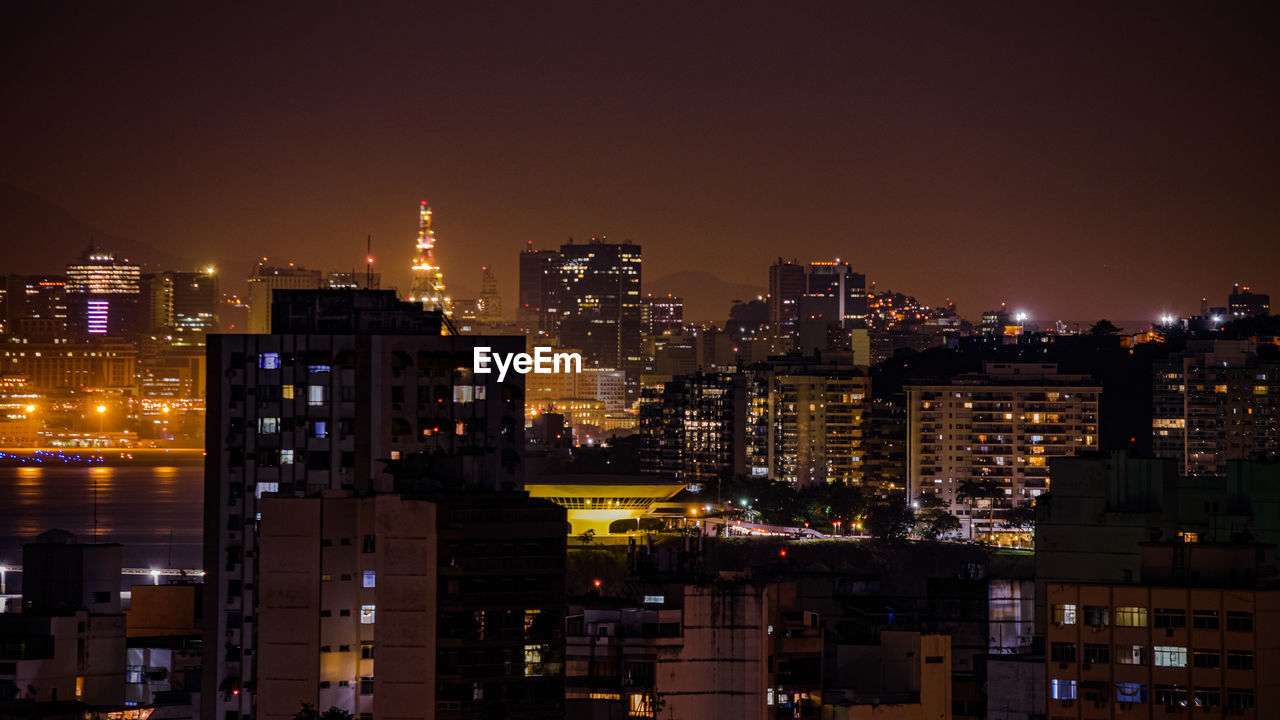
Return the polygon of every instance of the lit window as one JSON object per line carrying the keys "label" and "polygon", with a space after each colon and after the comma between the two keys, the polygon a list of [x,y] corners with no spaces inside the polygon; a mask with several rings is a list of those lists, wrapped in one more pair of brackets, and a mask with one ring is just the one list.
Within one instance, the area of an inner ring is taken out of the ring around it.
{"label": "lit window", "polygon": [[313,421],[312,426],[312,436],[316,438],[327,438],[327,423],[324,421]]}
{"label": "lit window", "polygon": [[1153,648],[1154,664],[1160,667],[1186,667],[1187,661],[1187,648],[1174,646],[1156,646]]}
{"label": "lit window", "polygon": [[1143,683],[1116,683],[1116,701],[1122,703],[1145,703],[1147,700],[1147,688]]}
{"label": "lit window", "polygon": [[295,395],[295,390],[292,384],[281,385],[281,395],[283,399],[294,399]]}
{"label": "lit window", "polygon": [[282,449],[280,452],[280,464],[294,464],[295,451],[292,449]]}
{"label": "lit window", "polygon": [[279,482],[257,482],[255,489],[255,496],[260,499],[264,493],[276,493],[279,489]]}
{"label": "lit window", "polygon": [[314,373],[326,373],[330,372],[330,365],[309,365],[309,372]]}
{"label": "lit window", "polygon": [[629,717],[654,717],[654,712],[650,701],[647,695],[643,694],[629,694]]}
{"label": "lit window", "polygon": [[274,434],[279,432],[279,418],[273,417],[258,418],[258,432],[262,434]]}
{"label": "lit window", "polygon": [[368,588],[376,587],[376,571],[372,570],[365,570],[363,573],[363,587]]}
{"label": "lit window", "polygon": [[308,406],[320,406],[325,404],[327,395],[327,387],[323,385],[308,385]]}
{"label": "lit window", "polygon": [[1053,622],[1062,625],[1074,625],[1077,621],[1077,606],[1074,604],[1055,604],[1053,607]]}
{"label": "lit window", "polygon": [[1051,688],[1052,698],[1058,700],[1075,700],[1077,696],[1077,684],[1075,680],[1057,679],[1051,680]]}
{"label": "lit window", "polygon": [[258,357],[258,367],[261,369],[278,369],[280,366],[280,362],[278,353],[270,352],[268,353],[261,353]]}
{"label": "lit window", "polygon": [[362,624],[374,624],[375,620],[375,605],[361,605],[361,611],[360,620]]}
{"label": "lit window", "polygon": [[1134,606],[1121,606],[1116,608],[1115,617],[1115,625],[1119,627],[1146,627],[1148,620],[1148,613],[1146,608]]}

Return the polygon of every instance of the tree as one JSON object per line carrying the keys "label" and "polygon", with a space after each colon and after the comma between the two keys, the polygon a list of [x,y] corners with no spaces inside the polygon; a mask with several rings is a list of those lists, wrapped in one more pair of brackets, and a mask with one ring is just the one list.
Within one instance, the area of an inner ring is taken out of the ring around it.
{"label": "tree", "polygon": [[976,500],[985,499],[990,501],[988,508],[988,522],[989,526],[993,515],[995,498],[1003,496],[1003,490],[996,482],[989,480],[976,481],[972,480],[962,482],[956,493],[957,501],[964,503],[969,507],[970,529],[970,540],[974,539],[974,516],[973,509]]}
{"label": "tree", "polygon": [[1101,319],[1092,326],[1089,331],[1090,335],[1097,337],[1114,336],[1120,332],[1120,328],[1110,321],[1106,319]]}
{"label": "tree", "polygon": [[947,504],[940,496],[935,493],[930,492],[928,493],[922,492],[915,501],[921,510],[925,510],[933,508],[941,508],[946,506]]}
{"label": "tree", "polygon": [[886,503],[871,508],[864,519],[864,524],[869,534],[878,539],[893,540],[900,539],[906,536],[914,521],[914,515],[907,505],[904,497],[893,497]]}
{"label": "tree", "polygon": [[1021,530],[1034,527],[1036,512],[1033,506],[1019,506],[1010,509],[1006,514],[1004,520],[1004,525],[1012,529]]}
{"label": "tree", "polygon": [[322,713],[313,706],[307,703],[302,703],[300,711],[294,715],[294,720],[354,720],[354,716],[351,713],[333,706]]}
{"label": "tree", "polygon": [[589,529],[575,537],[584,545],[589,545],[593,540],[596,534],[594,529]]}
{"label": "tree", "polygon": [[915,514],[915,528],[917,533],[923,537],[933,540],[947,533],[956,531],[961,528],[961,524],[957,518],[945,510],[937,507],[922,510]]}

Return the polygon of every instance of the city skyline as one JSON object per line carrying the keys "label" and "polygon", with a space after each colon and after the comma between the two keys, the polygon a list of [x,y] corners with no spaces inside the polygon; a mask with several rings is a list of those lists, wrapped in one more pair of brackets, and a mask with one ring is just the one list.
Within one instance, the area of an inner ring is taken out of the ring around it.
{"label": "city skyline", "polygon": [[[656,280],[696,268],[733,285],[764,289],[780,245],[800,260],[842,258],[877,284],[937,305],[951,298],[969,319],[1005,301],[1039,319],[1154,319],[1164,312],[1187,315],[1237,282],[1265,290],[1278,285],[1273,237],[1280,222],[1264,200],[1277,190],[1274,97],[1276,58],[1262,36],[1274,10],[1243,6],[1224,13],[1195,7],[1064,9],[991,6],[974,12],[817,6],[777,17],[751,4],[729,16],[701,7],[666,13],[565,6],[500,13],[445,5],[372,13],[351,24],[331,7],[302,14],[267,9],[245,18],[192,9],[122,14],[96,7],[11,11],[17,36],[7,47],[6,91],[25,111],[3,117],[8,159],[1,181],[8,210],[31,205],[27,192],[67,209],[93,231],[152,244],[193,266],[214,262],[229,280],[261,254],[314,267],[359,267],[367,234],[387,285],[408,289],[413,226],[406,207],[428,198],[438,213],[439,255],[457,297],[477,295],[481,266],[494,267],[503,295],[516,293],[516,256],[530,239],[538,249],[601,235],[647,246],[646,277]],[[48,272],[61,265],[21,267],[50,251],[10,240],[3,261],[15,272]],[[723,322],[729,298],[689,302],[688,318]],[[425,49],[409,41],[421,26],[435,31]]]}

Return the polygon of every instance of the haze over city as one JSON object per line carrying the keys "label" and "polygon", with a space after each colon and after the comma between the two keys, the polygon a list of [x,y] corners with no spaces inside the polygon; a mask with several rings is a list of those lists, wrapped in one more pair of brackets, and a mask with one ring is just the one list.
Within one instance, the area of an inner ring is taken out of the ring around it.
{"label": "haze over city", "polygon": [[[246,275],[253,257],[342,269],[362,264],[368,234],[387,285],[407,288],[417,201],[430,199],[436,212],[439,255],[456,295],[475,294],[481,265],[494,265],[502,291],[515,294],[517,251],[599,236],[644,244],[646,287],[686,294],[690,319],[723,321],[730,300],[767,289],[767,265],[778,257],[846,259],[878,285],[938,304],[951,297],[966,318],[1006,301],[1040,319],[1154,319],[1164,312],[1190,313],[1234,284],[1278,287],[1277,56],[1270,48],[1277,8],[1262,4],[815,4],[783,10],[776,5],[383,3],[359,11],[338,2],[242,7],[154,3],[63,5],[24,3],[3,10],[3,191],[6,238],[0,262],[17,273],[60,267],[95,234],[139,243],[137,253],[223,268],[224,288]],[[49,203],[76,218],[65,244],[29,246],[22,230],[52,225]]]}

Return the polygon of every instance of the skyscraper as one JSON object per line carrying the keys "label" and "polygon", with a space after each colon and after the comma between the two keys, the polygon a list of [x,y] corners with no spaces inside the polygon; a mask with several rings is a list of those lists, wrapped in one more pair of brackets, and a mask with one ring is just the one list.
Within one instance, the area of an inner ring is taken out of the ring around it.
{"label": "skyscraper", "polygon": [[562,303],[559,335],[561,347],[582,348],[585,362],[593,366],[624,369],[627,363],[641,361],[641,246],[629,242],[613,243],[594,238],[586,244],[569,243],[561,246],[558,264],[558,301]]}
{"label": "skyscraper", "polygon": [[432,212],[426,200],[420,202],[419,230],[416,246],[416,254],[412,264],[413,276],[410,294],[407,299],[412,302],[419,302],[426,310],[438,310],[449,316],[452,311],[452,300],[446,295],[442,269],[436,263],[434,256],[435,238],[432,226]]}
{"label": "skyscraper", "polygon": [[116,259],[115,255],[91,244],[78,260],[66,266],[68,309],[68,328],[72,334],[84,337],[104,336],[125,337],[141,329],[141,269],[139,265]]}
{"label": "skyscraper", "polygon": [[793,338],[799,317],[799,301],[806,291],[805,267],[793,261],[784,261],[781,257],[770,267],[768,304],[770,327],[775,338]]}
{"label": "skyscraper", "polygon": [[485,322],[498,322],[502,320],[503,310],[501,297],[498,290],[497,279],[491,267],[482,266],[481,292],[479,303],[479,319]]}
{"label": "skyscraper", "polygon": [[170,331],[175,333],[202,335],[217,329],[220,300],[216,275],[212,268],[202,272],[186,272],[172,271],[145,276],[146,300],[150,329]]}
{"label": "skyscraper", "polygon": [[558,265],[560,254],[554,250],[534,250],[531,240],[519,257],[519,284],[516,320],[520,327],[527,332],[543,336],[553,336],[557,333],[560,314],[560,305],[558,301],[559,275]]}
{"label": "skyscraper", "polygon": [[800,319],[822,319],[843,329],[863,327],[867,318],[868,306],[865,275],[853,272],[848,262],[832,261],[814,261],[808,265],[807,289],[800,306]]}
{"label": "skyscraper", "polygon": [[5,300],[5,334],[40,342],[48,342],[65,336],[68,315],[66,285],[66,276],[48,275],[24,276],[11,274],[7,279]]}

